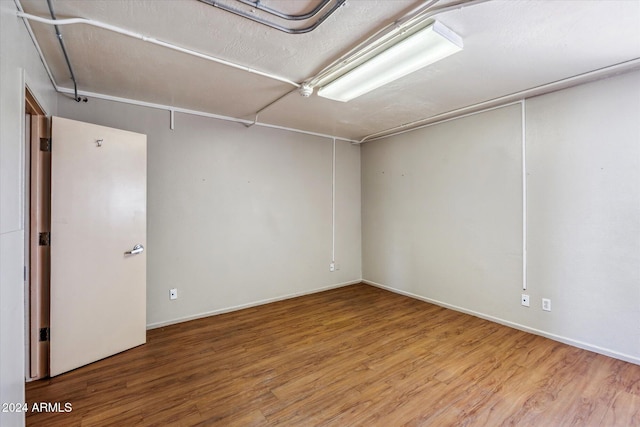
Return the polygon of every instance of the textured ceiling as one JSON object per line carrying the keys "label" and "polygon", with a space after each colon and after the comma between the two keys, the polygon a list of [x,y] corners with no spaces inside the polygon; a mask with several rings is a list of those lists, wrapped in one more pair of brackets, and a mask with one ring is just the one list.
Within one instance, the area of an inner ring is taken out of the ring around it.
{"label": "textured ceiling", "polygon": [[[269,107],[259,115],[260,122],[355,139],[380,131],[613,65],[640,58],[640,0],[502,1],[494,0],[441,13],[436,18],[464,38],[464,51],[347,103],[329,100],[313,95],[306,99],[294,91]],[[314,75],[370,36],[423,3],[415,0],[349,0],[314,31],[306,34],[287,34],[229,13],[196,0],[52,0],[57,18],[81,17],[102,22],[301,83]],[[100,28],[82,24],[60,26],[75,73],[80,91],[119,97],[253,120],[256,112],[295,88],[289,84],[174,51]],[[60,87],[73,88],[72,83],[52,26],[31,21],[31,25],[56,82]],[[312,9],[318,0],[262,0],[261,4],[290,13],[301,13]],[[20,0],[26,13],[50,18],[46,0]],[[231,0],[225,3],[265,18],[269,16]],[[448,0],[437,3],[438,7],[452,3]]]}

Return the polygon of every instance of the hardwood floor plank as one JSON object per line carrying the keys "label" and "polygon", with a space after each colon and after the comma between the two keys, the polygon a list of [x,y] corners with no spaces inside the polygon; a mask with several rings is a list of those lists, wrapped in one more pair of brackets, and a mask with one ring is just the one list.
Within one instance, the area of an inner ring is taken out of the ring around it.
{"label": "hardwood floor plank", "polygon": [[640,425],[640,396],[624,391],[620,391],[616,395],[611,405],[607,411],[602,421],[602,425],[614,427],[635,426]]}
{"label": "hardwood floor plank", "polygon": [[34,412],[26,414],[28,426],[369,426],[488,426],[513,425],[640,426],[640,367],[377,288],[360,284],[151,330],[147,333],[147,344],[56,377],[26,384],[27,403],[71,403],[73,410],[67,413]]}

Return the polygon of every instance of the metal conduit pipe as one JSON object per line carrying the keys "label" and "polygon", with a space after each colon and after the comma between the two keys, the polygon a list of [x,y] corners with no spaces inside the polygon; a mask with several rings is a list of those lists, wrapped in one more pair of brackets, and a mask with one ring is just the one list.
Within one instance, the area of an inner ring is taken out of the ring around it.
{"label": "metal conduit pipe", "polygon": [[600,79],[634,71],[640,70],[640,58],[635,58],[630,60],[563,79],[520,91],[453,110],[422,119],[417,120],[364,136],[355,144],[360,144],[405,133],[438,123],[441,123],[481,112],[503,107],[514,103],[518,103],[529,98],[542,95]]}
{"label": "metal conduit pipe", "polygon": [[238,9],[223,4],[216,0],[198,0],[209,5],[234,14],[258,23],[277,30],[290,34],[302,34],[311,32],[315,29],[340,7],[344,4],[346,0],[337,0],[333,6],[313,24],[307,27],[295,29],[286,27],[266,20],[262,18],[255,16]]}
{"label": "metal conduit pipe", "polygon": [[309,19],[313,17],[328,4],[332,1],[330,0],[322,0],[313,10],[309,12],[304,14],[294,15],[290,15],[269,7],[262,5],[259,0],[255,1],[247,0],[235,0],[244,4],[249,5],[257,9],[278,17],[287,20],[304,20]]}
{"label": "metal conduit pipe", "polygon": [[254,118],[253,122],[249,124],[245,124],[246,127],[250,127],[254,125],[258,122],[258,118],[260,114],[268,108],[277,103],[295,91],[298,91],[298,89],[293,89],[280,96],[276,99],[264,106],[254,113]]}
{"label": "metal conduit pipe", "polygon": [[[456,3],[441,8],[431,9],[440,0],[431,0],[409,12],[401,18],[386,26],[380,30],[346,54],[315,76],[305,80],[305,82],[298,86],[299,90],[306,88],[312,92],[315,84],[338,64],[348,61],[360,52],[367,49],[373,44],[379,41],[381,37],[386,37],[390,31],[399,30],[419,19],[422,21],[441,13],[485,2],[490,0],[462,0]],[[261,113],[290,95],[295,90],[292,90],[280,96],[262,107],[254,113],[254,120],[243,125],[250,127],[258,123],[258,118]],[[302,96],[309,96],[310,92],[305,94],[301,91]],[[356,143],[360,143],[365,142],[362,140]],[[371,137],[366,135],[365,139]],[[202,1],[209,3],[204,0],[199,0]],[[245,0],[237,0],[243,2]]]}
{"label": "metal conduit pipe", "polygon": [[421,14],[431,10],[441,0],[431,0],[424,3],[403,16],[380,29],[317,73],[305,82],[314,87],[329,77],[335,72],[337,68],[341,68],[355,61],[392,40],[393,36],[402,31],[403,28],[408,27],[410,22],[415,22]]}
{"label": "metal conduit pipe", "polygon": [[333,74],[345,69],[346,66],[355,62],[369,54],[376,49],[381,49],[385,44],[393,42],[395,36],[419,25],[439,14],[480,4],[491,0],[463,0],[450,4],[434,8],[434,7],[440,0],[431,0],[423,4],[402,17],[381,29],[334,62],[309,79],[305,80],[306,83],[314,87],[338,77]]}
{"label": "metal conduit pipe", "polygon": [[291,80],[275,75],[257,70],[241,65],[192,50],[184,48],[150,37],[112,25],[84,18],[48,19],[18,11],[17,16],[28,20],[51,25],[85,24],[97,27],[151,43],[194,56],[231,67],[289,84],[296,87],[300,87],[300,84]]}
{"label": "metal conduit pipe", "polygon": [[[486,2],[491,0],[461,0],[455,3],[438,8],[433,8],[440,0],[430,0],[417,7],[402,17],[381,29],[327,67],[314,76],[307,79],[299,86],[300,93],[304,96],[310,96],[309,92],[303,94],[303,89],[308,89],[311,93],[314,87],[324,80],[326,80],[334,74],[341,68],[385,44],[390,42],[396,34],[413,25],[417,25],[441,13]],[[286,97],[294,91],[290,91],[281,96],[259,109],[254,115],[254,121],[247,128],[257,123],[258,117],[262,112],[274,105]],[[357,142],[361,143],[372,136],[368,135],[362,140]]]}
{"label": "metal conduit pipe", "polygon": [[[57,25],[54,25],[55,32],[57,37],[69,71],[70,73],[70,77],[73,83],[74,89],[74,101],[79,102],[83,99],[78,96],[77,81],[64,43],[62,35]],[[48,7],[52,18],[54,20],[56,19],[51,0],[47,0]],[[87,100],[85,97],[84,99],[85,103]]]}
{"label": "metal conduit pipe", "polygon": [[310,32],[314,30],[321,24],[339,8],[343,6],[346,2],[346,0],[338,0],[334,6],[317,20],[314,24],[306,28],[297,30],[292,34],[299,34],[306,33]]}

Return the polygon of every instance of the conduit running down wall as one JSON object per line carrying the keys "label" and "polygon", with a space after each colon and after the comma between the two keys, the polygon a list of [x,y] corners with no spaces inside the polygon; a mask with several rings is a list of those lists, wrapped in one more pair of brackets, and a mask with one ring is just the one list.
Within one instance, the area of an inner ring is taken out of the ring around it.
{"label": "conduit running down wall", "polygon": [[[366,144],[362,147],[363,274],[364,281],[396,292],[636,364],[640,363],[640,336],[637,329],[640,246],[638,231],[639,185],[638,124],[640,75],[636,71],[488,110],[423,126],[418,132],[406,132],[386,140]],[[519,299],[524,287],[531,298],[531,307],[520,307]],[[553,312],[542,311],[541,298],[553,299]]]}
{"label": "conduit running down wall", "polygon": [[[54,25],[55,32],[59,42],[65,61],[67,65],[74,88],[74,101],[79,102],[83,100],[78,95],[77,81],[75,75],[72,65],[70,61],[62,35],[57,25]],[[56,20],[56,18],[51,1],[52,0],[47,0],[48,7],[53,20]],[[84,98],[84,102],[87,102],[87,98]]]}

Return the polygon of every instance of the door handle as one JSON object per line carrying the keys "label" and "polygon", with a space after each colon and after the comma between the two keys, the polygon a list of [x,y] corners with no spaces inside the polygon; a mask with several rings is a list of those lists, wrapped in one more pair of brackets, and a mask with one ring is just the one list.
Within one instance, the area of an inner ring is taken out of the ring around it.
{"label": "door handle", "polygon": [[144,250],[144,246],[140,244],[136,244],[133,248],[134,249],[125,252],[124,254],[127,255],[132,255],[142,253]]}

